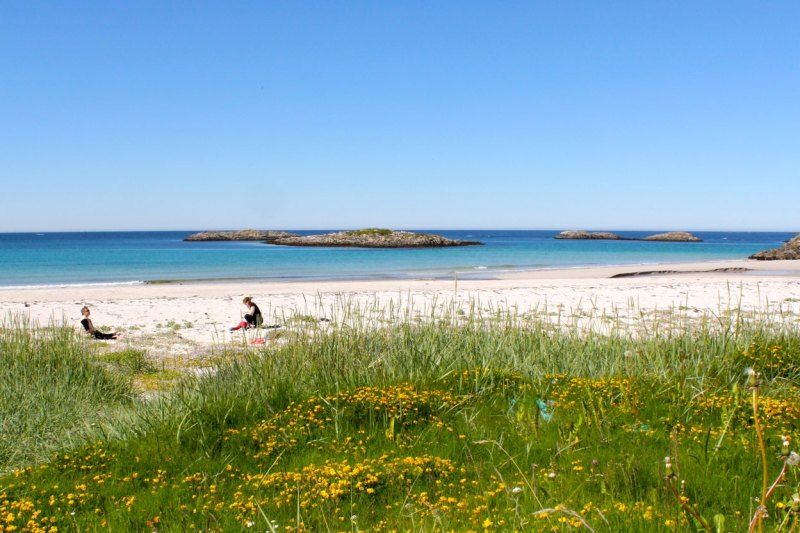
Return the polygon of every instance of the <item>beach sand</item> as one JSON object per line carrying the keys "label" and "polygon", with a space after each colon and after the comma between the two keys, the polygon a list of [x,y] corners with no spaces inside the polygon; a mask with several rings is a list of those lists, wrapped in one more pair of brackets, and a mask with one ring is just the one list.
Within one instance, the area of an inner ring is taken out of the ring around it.
{"label": "beach sand", "polygon": [[[385,280],[302,282],[192,282],[157,284],[0,289],[0,311],[5,317],[23,316],[43,326],[53,321],[78,326],[81,306],[90,305],[95,324],[123,331],[123,340],[112,344],[143,346],[156,355],[202,356],[212,346],[244,342],[256,333],[230,334],[228,328],[238,322],[245,311],[241,299],[251,295],[263,311],[267,324],[280,325],[339,317],[353,307],[377,319],[391,314],[412,319],[455,305],[467,312],[495,313],[499,310],[540,316],[555,323],[578,319],[587,327],[606,331],[616,324],[644,326],[666,316],[680,316],[682,320],[721,317],[733,310],[800,325],[800,261],[755,262],[737,261],[546,270],[508,273],[493,279],[431,280]],[[678,273],[611,278],[615,275],[665,270]],[[750,269],[746,271],[708,272],[721,269]]]}

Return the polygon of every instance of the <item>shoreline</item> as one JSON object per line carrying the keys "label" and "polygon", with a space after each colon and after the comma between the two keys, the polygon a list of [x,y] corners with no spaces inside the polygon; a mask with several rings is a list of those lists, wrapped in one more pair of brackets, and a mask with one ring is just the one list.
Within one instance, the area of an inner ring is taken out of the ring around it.
{"label": "shoreline", "polygon": [[11,291],[69,289],[101,287],[140,286],[159,286],[217,284],[226,285],[242,283],[265,284],[308,284],[331,283],[387,282],[440,281],[485,281],[539,279],[566,279],[604,277],[625,277],[637,275],[680,274],[703,274],[726,269],[738,269],[757,274],[771,275],[800,276],[800,261],[759,261],[748,259],[716,260],[718,259],[687,262],[648,262],[599,265],[585,265],[542,267],[475,267],[469,270],[435,271],[428,272],[420,271],[390,273],[370,275],[303,277],[258,277],[202,278],[105,281],[70,282],[46,284],[0,285],[0,295]]}
{"label": "shoreline", "polygon": [[38,299],[49,300],[59,297],[70,299],[78,298],[82,295],[94,299],[105,295],[108,299],[146,297],[165,297],[199,292],[216,295],[236,294],[249,287],[255,292],[279,293],[356,292],[411,290],[422,288],[451,289],[456,282],[464,291],[497,288],[522,288],[535,286],[543,282],[574,281],[595,281],[613,283],[646,279],[654,281],[675,277],[682,279],[696,278],[701,279],[713,278],[738,279],[749,282],[760,278],[793,280],[800,283],[800,261],[758,261],[746,260],[706,261],[679,263],[646,263],[606,266],[591,266],[528,270],[504,270],[501,275],[489,277],[452,277],[333,278],[316,280],[304,279],[215,279],[109,282],[73,284],[11,286],[0,287],[0,305]]}

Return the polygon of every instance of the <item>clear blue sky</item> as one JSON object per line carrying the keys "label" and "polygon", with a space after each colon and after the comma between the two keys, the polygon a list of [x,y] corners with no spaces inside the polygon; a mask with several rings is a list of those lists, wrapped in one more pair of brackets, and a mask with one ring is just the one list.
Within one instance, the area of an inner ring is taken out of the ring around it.
{"label": "clear blue sky", "polygon": [[800,2],[217,2],[5,2],[0,7],[0,232],[99,229],[308,228],[379,226],[415,228],[545,228],[799,230],[800,222]]}

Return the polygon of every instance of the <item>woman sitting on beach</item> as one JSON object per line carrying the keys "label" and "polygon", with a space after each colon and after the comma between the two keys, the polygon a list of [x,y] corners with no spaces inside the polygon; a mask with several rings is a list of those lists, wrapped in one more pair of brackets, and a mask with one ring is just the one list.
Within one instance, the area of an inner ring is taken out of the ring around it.
{"label": "woman sitting on beach", "polygon": [[236,326],[231,328],[231,331],[237,331],[243,328],[247,329],[251,327],[260,327],[263,323],[263,317],[260,310],[250,296],[243,298],[243,304],[247,307],[249,312],[244,315],[244,320]]}
{"label": "woman sitting on beach", "polygon": [[95,328],[90,318],[90,311],[88,306],[84,306],[81,311],[83,318],[80,322],[86,332],[91,335],[96,339],[108,340],[113,339],[117,339],[117,333],[103,333]]}

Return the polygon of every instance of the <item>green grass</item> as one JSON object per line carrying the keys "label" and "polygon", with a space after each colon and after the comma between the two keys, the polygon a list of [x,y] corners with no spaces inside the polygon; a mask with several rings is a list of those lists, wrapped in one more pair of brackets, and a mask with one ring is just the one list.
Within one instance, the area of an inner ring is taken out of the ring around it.
{"label": "green grass", "polygon": [[306,325],[315,324],[319,322],[318,318],[314,316],[306,314],[302,314],[298,313],[290,316],[284,320],[284,325]]}
{"label": "green grass", "polygon": [[130,377],[133,381],[134,389],[139,392],[152,392],[169,390],[178,380],[184,377],[184,373],[173,367],[177,361],[169,361],[170,367],[162,360],[158,364],[154,361],[142,350],[127,348],[119,351],[101,353],[97,356],[97,360],[107,364],[114,372]]}
{"label": "green grass", "polygon": [[83,340],[67,329],[57,327],[32,330],[27,323],[19,321],[4,325],[0,339],[0,472],[12,466],[35,463],[47,459],[52,451],[82,442],[88,434],[95,434],[97,426],[104,420],[105,416],[130,405],[133,395],[130,378],[95,364]]}
{"label": "green grass", "polygon": [[[722,531],[745,531],[761,492],[762,472],[744,368],[753,367],[763,374],[759,392],[770,483],[781,468],[782,435],[790,436],[793,450],[800,438],[800,331],[763,324],[662,330],[662,334],[645,336],[599,335],[569,328],[556,331],[544,323],[497,319],[480,321],[470,318],[399,324],[379,329],[357,321],[290,335],[285,345],[239,355],[206,377],[182,379],[172,391],[146,404],[132,404],[128,418],[114,418],[112,437],[76,448],[71,440],[49,463],[0,480],[0,524],[6,511],[14,513],[14,524],[22,524],[36,510],[62,528],[80,530],[285,530],[530,530],[661,531],[698,528],[698,520],[682,509],[668,487],[683,491],[688,508]],[[796,519],[788,511],[800,479],[793,468],[768,503],[767,531]],[[667,485],[664,457],[669,456],[674,477]]]}
{"label": "green grass", "polygon": [[97,356],[97,359],[108,364],[122,374],[130,375],[148,373],[156,371],[156,367],[144,351],[130,348],[121,350],[102,353]]}
{"label": "green grass", "polygon": [[366,229],[352,230],[346,231],[346,234],[354,236],[387,236],[392,234],[394,232],[390,229],[380,228],[364,228]]}

